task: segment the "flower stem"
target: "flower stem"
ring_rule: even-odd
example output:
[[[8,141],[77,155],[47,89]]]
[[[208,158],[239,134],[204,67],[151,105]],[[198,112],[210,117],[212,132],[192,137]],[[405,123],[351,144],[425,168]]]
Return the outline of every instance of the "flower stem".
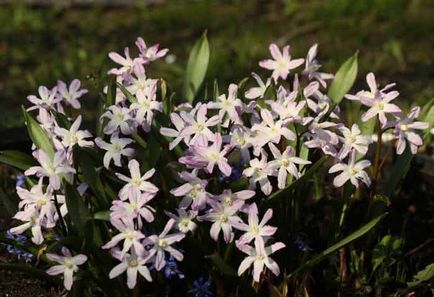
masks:
[[[382,136],[383,132],[378,116],[377,117],[377,140],[375,158],[375,164],[374,179],[375,183],[377,182],[380,171],[380,159],[382,144]]]

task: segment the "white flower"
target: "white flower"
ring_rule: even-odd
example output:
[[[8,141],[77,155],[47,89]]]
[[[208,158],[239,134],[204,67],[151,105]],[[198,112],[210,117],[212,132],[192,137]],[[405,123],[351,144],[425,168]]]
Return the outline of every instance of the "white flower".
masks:
[[[135,76],[131,75],[129,76],[129,80],[131,84],[129,84],[126,88],[131,94],[136,95],[139,90],[144,91],[145,93],[150,91],[151,89],[155,87],[157,83],[157,79],[149,79],[146,77],[145,68],[141,65],[139,64],[134,66],[133,72]]]
[[[188,212],[184,209],[179,208],[177,211],[178,215],[173,214],[165,210],[165,214],[170,217],[170,218],[175,220],[176,224],[176,228],[183,233],[192,232],[197,228],[197,224],[192,220],[197,216],[198,212],[193,210],[188,211]]]
[[[121,253],[123,257],[133,246],[137,253],[144,253],[144,247],[140,241],[146,236],[143,233],[135,229],[132,220],[111,220],[111,224],[118,230],[121,232],[113,237],[109,242],[102,246],[103,249],[107,249],[112,248],[118,244],[119,242],[123,240],[123,247]]]
[[[59,127],[55,127],[55,132],[62,140],[61,142],[65,148],[72,148],[76,144],[81,147],[93,147],[93,141],[88,141],[84,138],[89,138],[93,136],[89,131],[85,130],[79,130],[82,119],[80,114],[71,126],[69,130]]]
[[[130,109],[136,111],[136,117],[135,119],[138,124],[141,125],[146,132],[150,131],[150,128],[152,124],[152,120],[154,115],[154,111],[162,112],[162,103],[157,101],[156,100],[156,84],[150,88],[142,90],[142,89],[137,90],[136,94],[137,102],[131,103]]]
[[[224,94],[220,95],[215,102],[211,102],[207,104],[210,109],[220,109],[219,115],[222,121],[227,113],[227,117],[228,116],[221,126],[228,127],[230,122],[240,124],[241,120],[238,113],[241,109],[243,105],[241,101],[237,96],[238,86],[234,84],[230,84],[228,91],[228,97]]]
[[[327,86],[325,80],[331,79],[335,78],[333,74],[318,72],[318,70],[322,67],[316,59],[318,44],[314,44],[309,50],[306,59],[305,66],[305,70],[301,73],[308,76],[309,80],[313,79],[317,80],[325,89]]]
[[[182,240],[186,235],[180,232],[169,234],[167,233],[171,230],[175,223],[176,220],[170,219],[167,223],[163,231],[158,235],[152,235],[148,237],[143,241],[143,245],[151,245],[151,248],[149,249],[149,253],[154,256],[155,267],[158,272],[166,265],[165,252],[169,253],[171,255],[178,261],[183,261],[183,254],[179,251],[172,247],[171,245]]]
[[[255,282],[260,282],[260,277],[265,265],[276,276],[280,274],[280,270],[278,264],[272,259],[269,256],[275,252],[285,247],[285,244],[279,242],[266,247],[262,239],[258,237],[255,241],[255,248],[248,245],[238,245],[237,247],[243,252],[248,255],[241,263],[238,269],[238,274],[239,276],[245,272],[249,267],[253,265],[253,278]]]
[[[367,173],[363,169],[370,166],[371,162],[367,160],[363,160],[355,163],[355,156],[356,154],[354,149],[350,155],[348,164],[340,163],[336,164],[329,169],[329,173],[336,173],[334,172],[343,171],[335,177],[333,183],[335,187],[341,187],[349,180],[355,187],[359,188],[359,180],[369,186],[371,181]]]
[[[164,127],[160,128],[160,133],[165,136],[170,137],[175,137],[175,138],[169,145],[169,150],[171,150],[177,146],[183,139],[186,144],[190,143],[189,142],[190,138],[189,136],[184,137],[180,135],[185,126],[185,124],[181,117],[176,113],[171,113],[170,116],[172,124],[174,125],[176,129],[166,128]]]
[[[61,150],[57,151],[54,156],[53,161],[43,150],[38,150],[33,153],[33,156],[37,159],[41,166],[35,166],[31,167],[25,171],[25,175],[35,175],[38,177],[49,177],[49,184],[52,188],[56,190],[60,189],[61,181],[60,175],[70,173],[76,173],[75,169],[70,166],[66,163],[66,155],[65,151]]]
[[[34,104],[35,106],[28,108],[28,110],[32,110],[40,108],[45,109],[50,109],[54,108],[55,104],[59,102],[61,98],[57,96],[57,87],[55,87],[51,90],[47,89],[45,86],[41,86],[38,88],[39,98],[33,95],[29,95],[27,98],[30,102]]]
[[[206,191],[206,187],[208,182],[207,180],[203,180],[197,177],[197,172],[195,169],[192,173],[186,172],[182,172],[178,175],[188,183],[186,183],[178,187],[171,190],[170,193],[177,197],[183,197],[182,201],[180,202],[179,207],[184,209],[189,207],[191,205],[192,210],[202,210],[206,205],[207,198],[208,194]]]
[[[367,153],[369,144],[373,141],[370,138],[359,134],[362,133],[361,132],[357,124],[352,124],[351,130],[344,126],[339,128],[344,137],[339,137],[343,145],[340,151],[337,156],[339,159],[343,159],[349,154],[352,149],[354,149],[361,154],[364,155]]]
[[[278,143],[282,136],[289,140],[295,140],[296,137],[294,133],[286,127],[285,128],[285,123],[281,120],[274,121],[273,117],[270,111],[266,109],[262,109],[260,113],[262,118],[263,122],[258,124],[253,125],[252,130],[253,132],[257,132],[257,134],[252,141],[252,145],[261,147],[269,142]]]
[[[95,142],[97,146],[106,151],[103,161],[104,167],[108,169],[111,161],[113,159],[115,166],[121,167],[121,157],[124,156],[130,157],[134,155],[134,150],[130,148],[124,148],[129,144],[133,142],[133,140],[128,138],[118,138],[117,134],[113,134],[110,139],[110,143],[105,142],[100,138],[95,138]]]
[[[259,183],[262,191],[265,195],[269,195],[272,190],[272,186],[267,176],[272,176],[272,170],[271,166],[267,162],[267,155],[263,150],[261,160],[259,160],[256,158],[249,162],[250,167],[245,169],[242,174],[249,177],[250,187],[251,189],[255,189],[257,181]]]
[[[210,235],[213,240],[218,241],[218,237],[221,230],[223,232],[224,240],[227,243],[233,241],[234,235],[232,228],[237,223],[242,222],[237,213],[244,204],[244,200],[238,200],[234,201],[231,205],[227,205],[224,203],[220,203],[213,200],[209,200],[208,203],[212,208],[207,214],[200,217],[201,220],[205,220],[213,222],[213,223],[210,229]]]
[[[130,196],[132,191],[135,191],[139,195],[143,193],[148,193],[154,196],[158,192],[158,188],[153,184],[147,181],[150,178],[154,175],[156,169],[151,169],[142,176],[140,172],[140,166],[137,160],[133,159],[129,161],[128,167],[130,172],[131,178],[119,173],[115,173],[118,178],[127,183],[124,187],[120,190],[119,195],[122,200],[126,200]]]
[[[147,254],[141,254],[137,255],[134,251],[130,254],[121,255],[121,253],[117,250],[113,250],[112,253],[113,257],[123,262],[117,265],[111,270],[109,274],[109,278],[111,279],[115,278],[121,274],[126,271],[127,273],[127,284],[128,288],[132,289],[135,287],[137,280],[137,275],[138,273],[144,277],[147,281],[152,282],[152,278],[149,270],[146,265],[151,257]]]
[[[79,270],[78,266],[83,264],[87,261],[87,257],[83,254],[79,254],[75,256],[72,256],[69,250],[65,247],[62,248],[63,257],[55,254],[47,253],[46,255],[49,260],[61,264],[53,266],[46,271],[48,275],[57,275],[63,273],[64,277],[64,285],[67,290],[71,289],[73,282],[73,274]]]
[[[74,79],[71,83],[69,87],[69,89],[65,82],[59,80],[57,83],[57,89],[61,97],[70,105],[75,109],[80,109],[81,105],[78,99],[88,92],[86,89],[80,89],[81,84],[79,79]]]
[[[275,159],[269,163],[274,170],[278,170],[278,185],[279,189],[283,189],[286,185],[287,173],[291,174],[291,175],[297,179],[301,177],[301,174],[295,164],[306,165],[312,162],[305,160],[298,157],[293,157],[293,150],[289,145],[282,154],[277,147],[273,143],[269,143],[270,150],[271,150]]]
[[[269,59],[261,61],[259,64],[262,67],[269,70],[273,70],[272,77],[276,83],[279,77],[285,80],[290,72],[290,70],[294,69],[298,67],[304,63],[304,59],[297,59],[291,60],[291,56],[289,55],[289,51],[290,47],[288,45],[284,47],[281,53],[279,49],[276,44],[272,44],[268,47],[274,60]]]
[[[258,87],[253,87],[249,89],[249,90],[245,92],[245,97],[250,100],[263,97],[268,87],[271,83],[271,79],[267,79],[266,83],[264,85],[264,83],[260,77],[255,73],[252,73],[252,75],[257,82],[258,83]]]
[[[109,120],[103,131],[105,134],[110,135],[114,133],[119,129],[125,135],[129,135],[134,129],[131,122],[132,118],[130,114],[131,110],[125,107],[120,107],[115,105],[111,105],[108,109],[101,117],[101,119],[106,118]]]
[[[209,128],[216,125],[221,121],[218,115],[216,115],[208,119],[207,116],[207,108],[206,104],[198,104],[195,109],[194,109],[189,113],[183,111],[182,110],[180,114],[185,123],[185,128],[181,131],[180,136],[185,137],[192,136],[189,145],[205,143],[210,139],[211,139],[213,134]]]
[[[403,116],[398,117],[398,121],[393,125],[395,126],[394,133],[396,138],[398,139],[396,144],[397,154],[401,155],[404,151],[406,146],[406,142],[408,142],[412,154],[417,154],[417,148],[423,144],[423,141],[420,135],[413,130],[423,130],[429,128],[429,123],[427,122],[414,121],[419,115],[420,111],[420,107],[416,106],[417,107],[412,108],[410,112],[407,117]]]

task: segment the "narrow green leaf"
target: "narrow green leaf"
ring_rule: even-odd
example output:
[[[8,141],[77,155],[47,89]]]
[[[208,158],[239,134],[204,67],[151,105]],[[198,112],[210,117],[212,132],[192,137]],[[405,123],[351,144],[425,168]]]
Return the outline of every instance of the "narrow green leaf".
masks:
[[[280,197],[286,197],[285,193],[286,194],[288,193],[300,184],[304,182],[313,176],[327,159],[327,156],[323,156],[308,169],[303,176],[302,176],[297,180],[292,183],[285,188],[275,192],[267,198],[264,202],[266,203],[271,202],[278,199]]]
[[[35,145],[46,153],[52,158],[53,158],[55,153],[53,145],[50,139],[47,134],[35,119],[33,119],[24,108],[22,108],[28,132],[31,139]]]
[[[325,250],[319,254],[315,256],[306,262],[298,268],[293,272],[287,276],[287,280],[298,274],[303,271],[316,265],[326,258],[328,256],[333,253],[337,251],[341,248],[361,237],[367,233],[377,225],[387,214],[386,213],[372,220],[363,226],[359,229]]]
[[[107,101],[107,106],[110,106],[115,104],[116,94],[117,87],[116,82],[116,76],[113,75],[110,79],[108,85],[107,94],[107,98],[106,103]]]
[[[101,211],[97,212],[93,215],[93,219],[96,220],[110,221],[110,211],[106,210],[108,211]]]
[[[328,92],[328,96],[332,98],[332,99],[335,104],[339,104],[340,102],[348,92],[351,88],[355,81],[357,75],[358,67],[357,58],[358,60],[358,53],[356,52],[355,54],[343,63],[337,72]]]
[[[409,288],[410,287],[414,287],[417,286],[423,282],[426,282],[434,278],[434,263],[430,263],[432,264],[427,265],[424,269],[420,271],[415,275],[413,277],[413,281],[408,283]]]
[[[17,168],[22,170],[26,170],[30,167],[36,164],[35,160],[32,157],[25,153],[18,151],[0,151],[0,162]]]
[[[131,103],[133,103],[137,102],[137,101],[136,97],[129,92],[123,85],[117,82],[116,83],[116,84],[122,92],[127,98]]]
[[[108,201],[105,195],[104,188],[99,175],[96,169],[96,166],[92,159],[87,152],[83,150],[75,149],[74,152],[74,156],[79,167],[80,167],[86,182],[90,187],[98,199],[106,206],[108,205]]]
[[[73,185],[69,184],[65,184],[66,189],[65,194],[66,203],[68,211],[68,215],[70,216],[73,226],[75,226],[80,234],[83,234],[84,230],[84,227],[86,223],[91,217],[84,201],[84,198],[80,196],[77,190]]]
[[[206,74],[209,61],[210,51],[208,41],[205,32],[199,40],[195,44],[189,56],[183,88],[183,98],[187,100],[192,103],[204,79]]]
[[[204,257],[210,259],[218,270],[219,270],[224,274],[230,276],[236,276],[237,274],[235,270],[229,264],[225,262],[218,252],[216,252],[210,255]]]
[[[414,155],[412,154],[410,149],[407,144],[405,151],[400,155],[398,155],[392,170],[393,174],[391,174],[388,181],[385,186],[385,190],[384,194],[388,197],[392,197],[394,193],[402,179],[407,173]]]
[[[220,95],[219,90],[218,84],[217,80],[214,80],[213,91],[213,99],[216,100],[219,96]]]

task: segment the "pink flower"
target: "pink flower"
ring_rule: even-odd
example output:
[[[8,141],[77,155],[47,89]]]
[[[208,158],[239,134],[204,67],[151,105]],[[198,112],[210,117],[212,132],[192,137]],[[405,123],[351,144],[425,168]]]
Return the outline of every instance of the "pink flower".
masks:
[[[29,108],[26,110],[43,109],[54,109],[56,104],[60,101],[61,101],[61,98],[57,96],[57,87],[55,87],[51,90],[48,89],[44,86],[39,86],[38,90],[39,96],[39,98],[33,95],[29,95],[27,98],[30,102],[34,104],[35,106]]]
[[[241,263],[238,269],[238,274],[239,276],[245,272],[249,267],[253,265],[253,278],[255,282],[260,282],[261,273],[264,271],[264,266],[268,268],[276,276],[280,274],[280,270],[278,264],[272,259],[269,256],[275,252],[285,247],[285,245],[281,242],[276,243],[266,247],[264,243],[260,237],[255,240],[255,246],[253,247],[246,245],[238,245],[237,247],[243,252],[248,255]]]
[[[256,195],[255,191],[249,190],[244,190],[233,193],[231,189],[226,189],[219,195],[214,197],[217,199],[223,204],[227,206],[231,206],[235,201],[239,200],[243,200],[243,201],[247,200],[251,198]]]
[[[350,155],[348,164],[344,163],[340,163],[336,164],[329,169],[329,173],[334,173],[339,171],[343,171],[339,175],[335,177],[333,183],[335,187],[341,187],[349,180],[355,187],[359,188],[359,180],[366,184],[368,187],[370,184],[370,179],[367,173],[363,169],[370,166],[371,162],[367,160],[363,160],[355,163],[355,158],[356,154],[354,149]]]
[[[80,80],[76,79],[74,79],[69,86],[69,89],[65,82],[58,80],[57,83],[57,90],[63,100],[70,105],[75,109],[80,109],[81,105],[78,99],[88,92],[88,90],[84,89],[80,89],[81,84]]]
[[[318,44],[314,44],[309,50],[306,58],[305,65],[305,69],[302,73],[303,75],[307,75],[309,79],[310,80],[314,79],[317,80],[325,89],[327,86],[325,80],[333,79],[334,75],[333,74],[318,72],[318,70],[322,67],[316,59]]]
[[[388,92],[385,92],[396,84],[390,84],[380,90],[377,87],[375,77],[373,73],[368,73],[366,79],[368,84],[370,88],[370,91],[361,91],[355,95],[346,95],[346,98],[352,100],[358,100],[364,105],[370,107],[361,117],[362,121],[366,122],[373,117],[378,116],[383,128],[387,125],[387,119],[386,114],[390,113],[395,114],[400,113],[401,109],[396,105],[389,102],[394,99],[400,94],[396,91],[392,91]]]
[[[429,128],[429,123],[427,122],[414,121],[419,115],[420,111],[420,107],[416,106],[417,107],[413,107],[407,117],[403,116],[398,117],[398,121],[393,125],[395,126],[394,133],[397,140],[396,144],[397,154],[400,155],[404,152],[406,145],[406,141],[409,144],[412,154],[417,154],[417,148],[423,144],[423,141],[420,135],[413,130],[423,130]]]
[[[145,93],[146,93],[155,88],[158,80],[156,79],[149,79],[146,77],[145,68],[140,64],[136,64],[133,69],[133,73],[129,76],[128,77],[129,85],[125,87],[131,94],[136,95],[139,90],[140,90]]]
[[[156,270],[159,271],[166,265],[165,252],[169,253],[171,255],[178,261],[183,261],[183,254],[171,246],[175,243],[181,241],[185,236],[185,234],[180,232],[176,233],[168,234],[175,224],[175,220],[170,219],[167,223],[163,231],[158,235],[152,235],[148,237],[143,241],[143,245],[152,245],[150,249],[149,248],[149,253],[154,256],[155,266]]]
[[[202,210],[206,205],[208,194],[205,189],[208,182],[197,177],[197,172],[193,171],[192,173],[186,172],[181,172],[179,175],[183,180],[187,182],[179,187],[175,188],[170,191],[171,194],[178,197],[183,197],[182,201],[180,202],[179,207],[183,209],[187,208],[191,205],[192,210]]]
[[[233,241],[234,234],[231,228],[241,221],[237,213],[244,204],[244,200],[237,200],[233,202],[230,206],[223,203],[220,203],[213,200],[209,200],[208,203],[212,207],[210,211],[205,215],[201,216],[199,219],[213,222],[213,223],[210,229],[210,235],[213,240],[218,241],[218,237],[221,230],[223,233],[224,241],[227,243]]]
[[[210,139],[214,143],[210,146],[191,145],[190,148],[191,156],[186,156],[179,159],[179,163],[185,164],[194,168],[206,168],[207,173],[212,173],[216,164],[220,171],[227,176],[230,176],[232,170],[225,156],[231,148],[231,146],[225,145],[222,150],[222,138],[219,133],[215,133]]]
[[[79,270],[78,266],[83,264],[87,261],[87,257],[83,254],[79,254],[75,256],[72,256],[69,250],[63,246],[62,251],[63,257],[55,254],[47,253],[46,256],[48,260],[56,262],[60,264],[53,266],[46,271],[48,275],[57,275],[63,273],[64,277],[64,285],[67,290],[71,290],[73,282],[73,274]]]
[[[120,76],[127,73],[131,73],[135,65],[142,63],[144,61],[140,58],[136,58],[132,59],[130,56],[128,47],[125,47],[124,51],[125,57],[125,58],[115,52],[110,52],[108,56],[113,61],[122,66],[119,68],[113,68],[108,71],[108,74],[114,74]]]
[[[143,38],[139,37],[138,39],[137,37],[136,45],[140,52],[140,56],[144,63],[148,63],[156,60],[161,58],[165,56],[169,50],[167,49],[163,49],[159,50],[159,44],[156,44],[148,48]]]
[[[278,78],[280,77],[285,80],[290,72],[290,70],[294,69],[298,67],[304,63],[304,59],[299,59],[291,60],[289,53],[289,49],[290,49],[289,45],[284,47],[282,53],[280,51],[276,44],[271,44],[269,47],[272,56],[274,60],[269,59],[261,61],[259,64],[262,67],[269,70],[273,70],[272,77],[277,83]]]
[[[188,144],[190,140],[189,136],[184,137],[180,135],[185,126],[185,124],[182,118],[176,113],[171,113],[170,116],[172,124],[174,125],[176,129],[162,127],[161,129],[160,127],[160,133],[165,136],[169,137],[173,137],[175,138],[169,145],[169,150],[171,150],[177,146],[183,139],[186,144]]]

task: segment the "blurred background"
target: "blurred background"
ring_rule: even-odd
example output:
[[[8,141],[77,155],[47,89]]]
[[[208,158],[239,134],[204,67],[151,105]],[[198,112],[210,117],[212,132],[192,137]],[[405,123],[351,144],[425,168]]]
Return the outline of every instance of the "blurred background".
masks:
[[[394,81],[398,83],[398,88],[408,105],[427,102],[434,94],[434,69],[433,65],[434,29],[434,0],[213,0],[190,1],[186,0],[102,0],[72,1],[52,0],[0,1],[0,136],[0,144],[13,141],[18,134],[9,128],[24,126],[19,106],[27,104],[25,96],[36,93],[39,85],[54,86],[57,79],[68,81],[78,77],[90,91],[84,100],[86,118],[91,118],[96,108],[96,99],[101,88],[100,83],[111,63],[107,56],[110,51],[122,51],[125,46],[133,47],[136,37],[141,36],[150,44],[157,43],[170,49],[170,54],[164,62],[155,63],[149,71],[152,77],[165,77],[172,90],[179,90],[189,51],[203,31],[207,30],[211,48],[211,59],[207,79],[211,82],[217,77],[222,90],[231,82],[238,82],[252,71],[259,71],[258,61],[269,56],[268,47],[269,42],[276,42],[280,45],[291,44],[294,57],[304,57],[309,47],[316,42],[320,44],[319,59],[326,71],[335,72],[341,63],[356,51],[360,53],[360,70],[357,83],[362,88],[366,72],[374,71],[381,83]]]

